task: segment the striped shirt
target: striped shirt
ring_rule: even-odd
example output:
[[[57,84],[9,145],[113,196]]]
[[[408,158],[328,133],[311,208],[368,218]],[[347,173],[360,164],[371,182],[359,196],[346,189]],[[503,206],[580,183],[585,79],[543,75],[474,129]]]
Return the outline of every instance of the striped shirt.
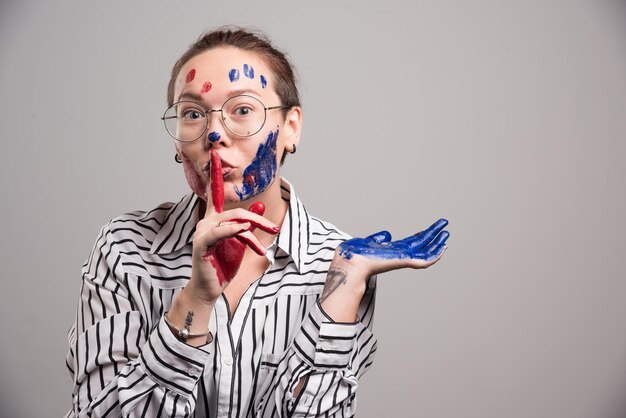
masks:
[[[191,273],[192,240],[198,217],[199,198],[191,192],[176,203],[165,203],[148,212],[137,211],[115,218],[103,227],[83,268],[79,302],[75,322],[68,334],[69,348],[66,363],[73,380],[73,408],[66,417],[230,417],[351,416],[355,414],[357,381],[371,366],[376,348],[376,340],[372,332],[376,277],[370,277],[355,323],[335,323],[325,313],[318,302],[336,246],[349,237],[331,224],[310,216],[288,182],[281,180],[282,198],[290,203],[280,232],[266,253],[270,266],[244,293],[232,317],[225,296],[216,300],[209,326],[215,339],[202,347],[194,347],[177,340],[163,320],[177,293],[187,284]],[[306,375],[305,384],[297,397],[293,395],[294,387]]]

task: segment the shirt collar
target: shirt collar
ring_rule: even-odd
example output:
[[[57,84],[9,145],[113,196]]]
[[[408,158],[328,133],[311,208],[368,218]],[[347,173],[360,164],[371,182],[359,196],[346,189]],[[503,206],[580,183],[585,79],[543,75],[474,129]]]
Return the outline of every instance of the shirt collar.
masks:
[[[281,178],[281,197],[289,203],[288,209],[275,242],[278,248],[291,257],[300,273],[307,253],[310,240],[310,217],[303,204],[297,196],[293,187],[286,179]],[[164,255],[178,251],[186,245],[192,243],[196,225],[199,219],[198,215],[199,197],[191,191],[171,207],[149,251],[154,254]]]
[[[311,235],[310,228],[311,219],[302,202],[297,196],[293,187],[286,179],[281,178],[281,197],[289,202],[288,209],[282,224],[281,229],[276,239],[277,245],[280,249],[292,258],[299,272],[301,272],[303,264],[307,254]]]

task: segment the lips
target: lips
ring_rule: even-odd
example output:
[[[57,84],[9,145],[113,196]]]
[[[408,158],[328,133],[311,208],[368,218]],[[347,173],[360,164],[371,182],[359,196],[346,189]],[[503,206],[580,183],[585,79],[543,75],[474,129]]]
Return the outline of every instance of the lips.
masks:
[[[228,178],[228,177],[233,169],[232,167],[223,167],[222,172],[224,179]]]
[[[224,179],[228,178],[231,173],[234,169],[234,168],[231,164],[224,160],[220,157],[222,165],[222,174],[224,178]],[[210,159],[205,165],[203,169],[208,175],[210,168]]]

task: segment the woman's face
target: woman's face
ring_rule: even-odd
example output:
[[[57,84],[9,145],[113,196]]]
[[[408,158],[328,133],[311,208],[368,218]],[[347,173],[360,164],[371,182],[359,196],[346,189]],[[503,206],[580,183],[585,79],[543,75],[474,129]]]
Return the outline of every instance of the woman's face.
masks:
[[[299,140],[300,109],[290,112],[285,120],[282,109],[267,110],[265,123],[259,132],[249,137],[237,136],[225,128],[219,112],[209,113],[208,128],[198,140],[188,143],[176,141],[176,148],[182,159],[186,179],[191,188],[199,197],[206,200],[206,186],[209,180],[208,172],[209,151],[214,148],[222,159],[224,178],[224,200],[226,204],[246,200],[260,195],[273,185],[279,174],[279,163],[286,146],[289,151]],[[189,60],[181,69],[176,80],[174,96],[174,101],[189,100],[196,102],[206,109],[221,109],[226,100],[239,95],[248,95],[260,100],[265,107],[270,107],[282,105],[274,88],[275,78],[270,69],[257,54],[232,47],[219,47],[204,52]],[[245,102],[234,111],[246,115]]]

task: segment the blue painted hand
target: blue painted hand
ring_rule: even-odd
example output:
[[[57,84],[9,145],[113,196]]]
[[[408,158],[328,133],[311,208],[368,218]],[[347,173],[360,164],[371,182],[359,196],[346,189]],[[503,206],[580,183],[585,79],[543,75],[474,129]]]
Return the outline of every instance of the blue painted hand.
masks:
[[[361,256],[354,261],[360,264],[367,264],[370,274],[374,274],[405,267],[424,268],[433,264],[440,258],[447,247],[446,242],[450,235],[448,231],[443,230],[448,223],[446,219],[440,219],[427,229],[401,240],[393,241],[391,235],[388,231],[382,231],[364,238],[354,238],[344,242],[338,248],[339,255],[346,260],[353,260],[354,255]]]

